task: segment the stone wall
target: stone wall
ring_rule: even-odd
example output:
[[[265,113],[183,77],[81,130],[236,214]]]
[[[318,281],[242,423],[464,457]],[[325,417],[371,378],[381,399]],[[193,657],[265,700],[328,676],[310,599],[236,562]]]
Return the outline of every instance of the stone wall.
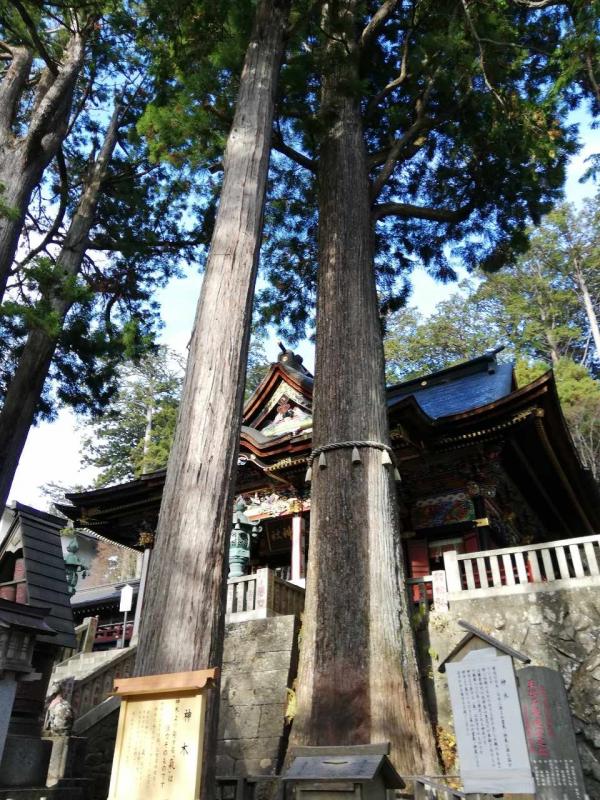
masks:
[[[114,749],[118,724],[119,708],[118,698],[111,698],[100,706],[85,715],[90,720],[84,720],[85,726],[75,726],[76,734],[87,737],[84,774],[89,781],[86,793],[86,800],[106,800],[108,794]],[[103,705],[109,713],[104,713]]]
[[[297,668],[298,620],[293,616],[281,616],[241,623],[228,624],[226,630],[222,676],[217,775],[266,775],[275,773],[282,762],[287,744],[288,728],[284,718],[287,700],[287,689],[292,688]]]
[[[450,613],[432,613],[418,624],[419,653],[433,715],[442,735],[451,740],[451,717],[446,677],[438,672],[438,666],[465,634],[456,621],[463,619],[531,658],[531,664],[560,670],[567,689],[577,735],[579,751],[591,800],[600,800],[600,593],[597,588],[579,588],[566,590],[533,592],[519,595],[514,594],[452,602]]]
[[[292,687],[297,667],[298,620],[293,616],[281,616],[241,623],[233,623],[226,626],[222,676],[217,775],[273,775],[281,763],[287,744],[288,726],[284,718],[287,700],[287,689]],[[88,800],[107,800],[118,718],[118,698],[111,698],[76,722],[75,734],[87,737],[85,776],[91,779]]]

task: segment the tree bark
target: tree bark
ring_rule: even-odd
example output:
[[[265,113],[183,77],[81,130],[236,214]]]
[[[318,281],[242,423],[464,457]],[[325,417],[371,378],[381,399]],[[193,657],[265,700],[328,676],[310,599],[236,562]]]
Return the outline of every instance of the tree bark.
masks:
[[[223,187],[195,321],[174,441],[169,461],[149,581],[150,588],[143,609],[136,672],[142,675],[220,666],[222,657],[228,546],[232,520],[233,480],[238,448],[253,299],[261,238],[275,96],[288,13],[288,0],[263,0],[258,4],[252,37],[246,55],[233,123],[225,150]],[[214,796],[215,761],[218,717],[218,691],[209,695],[202,780],[202,799]]]
[[[33,55],[27,48],[15,48],[11,65],[0,84],[0,197],[9,210],[9,214],[0,214],[0,303],[3,297],[10,275],[31,194],[42,178],[45,170],[56,155],[67,134],[74,89],[83,64],[85,41],[84,33],[76,31],[71,36],[64,50],[62,65],[53,73],[48,67],[41,75],[27,128],[23,135],[14,134],[13,125],[31,68]]]
[[[315,459],[312,476],[310,541],[306,599],[297,693],[298,709],[292,733],[295,743],[310,745],[343,745],[390,742],[392,760],[399,770],[413,774],[435,771],[437,761],[433,734],[425,707],[409,614],[393,472],[383,465],[381,450],[361,448],[362,464],[352,465],[350,448],[326,453],[327,467],[320,470]],[[375,284],[367,161],[359,105],[346,89],[358,79],[354,31],[340,44],[340,30],[351,31],[352,21],[334,17],[337,5],[328,8],[330,70],[322,79],[321,114],[329,130],[321,144],[319,167],[319,258],[316,359],[313,417],[313,447],[351,440],[372,440],[389,445],[382,337]],[[355,9],[349,4],[336,13],[354,15]]]
[[[594,306],[581,265],[577,263],[575,265],[575,278],[579,287],[583,304],[590,328],[590,332],[593,340],[596,353],[596,359],[600,358],[600,328],[597,315]]]
[[[54,318],[48,328],[37,327],[31,330],[28,336],[14,375],[8,387],[0,415],[0,509],[5,506],[19,461],[29,432],[58,341],[60,331],[65,318],[72,305],[68,285],[65,293],[57,289],[50,298],[50,307]],[[79,273],[87,247],[102,183],[117,141],[120,111],[117,106],[110,122],[101,151],[93,167],[57,259],[57,276],[61,283],[68,282]]]

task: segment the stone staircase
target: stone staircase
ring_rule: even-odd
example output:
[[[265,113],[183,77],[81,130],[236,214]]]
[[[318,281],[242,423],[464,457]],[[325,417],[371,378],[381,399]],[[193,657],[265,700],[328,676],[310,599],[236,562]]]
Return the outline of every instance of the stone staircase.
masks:
[[[49,684],[49,692],[56,682],[71,678],[73,679],[71,702],[75,719],[79,718],[98,705],[111,695],[115,678],[128,677],[132,672],[135,661],[136,646],[126,648],[84,653],[79,653],[66,660],[55,665]]]

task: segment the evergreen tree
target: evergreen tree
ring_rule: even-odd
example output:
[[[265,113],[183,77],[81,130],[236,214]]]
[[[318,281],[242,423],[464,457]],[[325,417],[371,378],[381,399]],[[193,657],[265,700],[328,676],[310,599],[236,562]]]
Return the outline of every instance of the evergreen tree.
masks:
[[[115,2],[94,24],[101,28],[86,51],[80,70],[86,88],[74,90],[77,101],[56,160],[41,176],[22,221],[19,253],[11,268],[6,301],[0,308],[0,397],[0,505],[5,501],[30,427],[36,416],[52,416],[63,403],[83,413],[95,413],[106,404],[117,387],[115,369],[124,358],[139,358],[151,344],[158,322],[158,311],[152,291],[178,272],[179,258],[192,254],[201,237],[188,232],[183,217],[189,185],[181,171],[150,163],[147,145],[135,129],[147,101],[147,57],[136,49],[132,33],[136,27],[121,2]],[[54,7],[43,7],[38,15],[28,15],[25,6],[17,4],[27,20],[26,32],[39,52],[47,50],[57,33],[46,30]],[[59,20],[71,19],[69,7],[57,12]],[[37,77],[41,86],[54,67],[50,66]],[[12,30],[8,11],[2,19]],[[27,109],[27,93],[18,100]]]
[[[290,8],[286,0],[262,0],[257,4],[182,4],[181,14],[172,16],[173,9],[158,3],[163,29],[169,30],[166,46],[168,67],[175,61],[175,80],[169,70],[168,89],[176,94],[181,83],[201,92],[197,108],[212,118],[230,110],[220,104],[235,85],[237,96],[223,156],[223,177],[193,332],[172,450],[169,460],[149,578],[150,591],[144,604],[136,664],[137,674],[153,674],[221,665],[223,648],[227,558],[246,369],[254,293],[263,228],[263,214],[270,155],[275,96]],[[217,689],[207,695],[207,713],[200,796],[206,800],[214,795],[219,704]],[[243,59],[241,74],[223,66],[213,42],[236,27],[236,16],[240,13],[253,20],[250,36],[241,36]],[[203,142],[201,123],[191,131]],[[150,137],[154,131],[149,118],[146,132]],[[181,579],[171,580],[173,570]]]
[[[77,106],[84,102],[94,80],[94,68],[85,70],[86,55],[97,48],[102,15],[102,4],[94,2],[49,3],[42,4],[25,0],[4,1],[0,5],[0,49],[4,55],[0,77],[0,196],[4,211],[0,216],[0,303],[9,280],[19,240],[33,192],[40,183],[49,164],[55,159],[64,172],[62,145],[77,114]]]
[[[95,482],[96,486],[104,486],[132,479],[166,466],[173,436],[183,377],[184,365],[180,357],[163,346],[145,356],[137,363],[128,363],[119,370],[119,388],[108,409],[85,433],[82,443],[82,464],[101,469]]]
[[[419,262],[441,279],[453,278],[450,249],[469,267],[499,268],[525,249],[527,222],[538,221],[560,194],[566,160],[575,148],[574,132],[566,125],[566,113],[593,88],[598,46],[585,25],[598,32],[598,6],[518,0],[497,4],[389,0],[294,8],[272,142],[282,155],[274,160],[265,251],[272,290],[265,295],[266,313],[299,332],[309,319],[316,286],[317,359],[314,404],[314,442],[319,445],[358,439],[389,444],[385,406],[383,357],[376,287],[384,310],[393,310],[406,295],[406,274]],[[396,766],[411,773],[435,769],[435,752],[424,709],[410,627],[403,600],[404,584],[393,483],[381,467],[381,453],[367,449],[360,468],[350,474],[342,450],[328,456],[327,475],[315,472],[310,564],[295,736],[309,744],[390,740]],[[212,135],[219,120],[226,130],[231,118],[231,94],[221,89],[211,94],[193,70],[169,83],[164,105],[147,118],[147,134],[175,158],[206,157],[219,170],[219,136]],[[186,484],[183,491],[188,529],[218,530],[221,545],[221,524],[188,508],[199,487]],[[337,600],[351,576],[355,590],[342,615]],[[226,452],[239,414],[218,408],[229,417]],[[185,508],[174,507],[162,516],[181,523]],[[167,127],[174,109],[181,109],[182,125]],[[213,489],[209,492],[224,508],[230,496]],[[248,314],[236,333],[243,342],[250,323]],[[189,454],[183,452],[173,461],[187,471]],[[152,633],[166,641],[171,632],[155,626]],[[585,60],[575,56],[578,45],[584,46]],[[198,15],[192,18],[198,30],[205,20]],[[207,398],[202,413],[214,412]],[[228,474],[230,461],[223,460],[220,467]],[[173,536],[169,553],[179,552]],[[213,444],[202,444],[212,459]],[[216,589],[206,589],[219,605]],[[313,257],[318,248],[318,277]],[[207,421],[197,423],[203,436]]]
[[[95,482],[95,486],[104,486],[136,478],[143,474],[166,467],[173,439],[185,367],[184,360],[175,352],[161,345],[155,352],[148,353],[138,362],[129,362],[118,370],[118,390],[108,406],[97,418],[84,423],[81,455],[83,465],[99,468],[100,472]],[[249,397],[265,375],[269,367],[266,357],[262,337],[252,336],[249,351],[245,396]]]

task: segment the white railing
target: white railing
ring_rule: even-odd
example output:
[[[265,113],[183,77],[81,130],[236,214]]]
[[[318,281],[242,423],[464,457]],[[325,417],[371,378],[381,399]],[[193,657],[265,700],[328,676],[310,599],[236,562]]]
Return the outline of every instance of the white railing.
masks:
[[[227,587],[226,616],[226,622],[238,622],[278,615],[299,615],[304,609],[304,590],[300,587],[290,583],[276,576],[274,572],[266,567],[258,570],[255,574],[229,579]]]
[[[600,585],[600,534],[559,541],[462,554],[450,551],[444,553],[444,562],[449,599],[466,599],[471,596],[480,597],[485,593],[491,595],[520,593],[528,591],[554,590],[568,586]]]

